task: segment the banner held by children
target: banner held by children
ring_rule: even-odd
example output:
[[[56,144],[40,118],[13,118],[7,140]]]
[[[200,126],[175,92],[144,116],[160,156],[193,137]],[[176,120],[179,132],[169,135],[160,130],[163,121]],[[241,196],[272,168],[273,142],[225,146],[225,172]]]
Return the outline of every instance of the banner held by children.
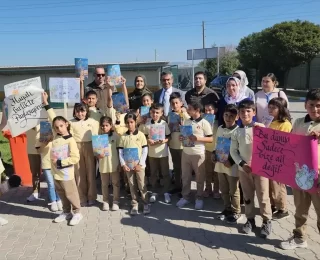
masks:
[[[254,127],[253,145],[252,168],[253,173],[273,180],[290,186],[296,189],[301,189],[313,193],[317,191],[318,177],[318,142],[314,137],[310,136],[297,135],[271,129],[258,127]]]

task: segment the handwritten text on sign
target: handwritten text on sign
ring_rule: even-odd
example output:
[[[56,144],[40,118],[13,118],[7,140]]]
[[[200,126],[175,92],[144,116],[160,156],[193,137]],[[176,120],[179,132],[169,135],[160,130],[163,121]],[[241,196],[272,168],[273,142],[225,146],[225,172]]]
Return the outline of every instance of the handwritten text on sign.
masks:
[[[292,134],[265,128],[255,127],[253,131],[253,146],[252,169],[253,173],[273,180],[290,186],[293,188],[305,190],[309,192],[316,192],[318,180],[318,142],[312,137]]]
[[[5,101],[7,105],[8,109],[8,125],[12,135],[14,137],[19,135],[38,125],[40,122],[41,115],[41,111],[43,107],[42,102],[42,96],[43,90],[35,87],[28,87],[22,92],[16,95],[12,95],[6,98]]]

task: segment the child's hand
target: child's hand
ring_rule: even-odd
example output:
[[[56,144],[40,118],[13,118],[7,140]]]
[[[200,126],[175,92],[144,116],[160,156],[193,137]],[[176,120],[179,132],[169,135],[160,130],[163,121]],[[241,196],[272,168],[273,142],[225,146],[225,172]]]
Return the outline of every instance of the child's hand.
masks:
[[[116,121],[120,121],[120,117],[121,113],[120,112],[116,112]]]
[[[142,169],[141,165],[137,164],[134,169],[135,172],[141,171],[141,167]]]
[[[161,144],[165,143],[165,140],[158,140],[158,143]]]
[[[224,165],[226,168],[230,168],[231,166],[231,164],[228,159],[225,163],[224,161]]]
[[[96,156],[98,157],[96,158],[101,159],[105,157],[105,155],[104,154],[100,154]]]
[[[186,108],[184,107],[182,107],[181,110],[183,113],[187,112]]]
[[[48,94],[45,92],[43,92],[42,95],[43,104],[46,106],[48,105]]]
[[[184,139],[184,138],[181,134],[179,137],[179,141],[183,141]]]
[[[155,145],[156,143],[154,140],[150,139],[148,139],[148,144],[151,145]]]
[[[317,137],[315,138],[320,139],[320,132],[314,131],[312,131],[312,133],[311,131],[309,135],[312,136]]]
[[[244,164],[242,168],[243,168],[244,172],[248,173],[252,173],[252,170],[250,166],[246,164]]]
[[[55,166],[57,162],[57,159],[55,158],[50,160],[52,161],[52,162]]]
[[[106,83],[107,88],[113,88],[113,85],[111,81],[111,77],[109,76],[107,76],[105,81]]]
[[[189,137],[190,141],[194,142],[198,140],[197,136],[193,135],[192,135],[190,136]]]
[[[128,166],[124,165],[122,167],[125,172],[130,172],[130,168]]]
[[[80,77],[80,83],[83,83],[84,81],[84,73],[81,73],[79,79]]]
[[[126,84],[126,80],[122,75],[121,77],[121,81],[122,85],[125,85]]]
[[[254,126],[262,127],[265,127],[265,125],[261,123],[256,122],[255,121]]]

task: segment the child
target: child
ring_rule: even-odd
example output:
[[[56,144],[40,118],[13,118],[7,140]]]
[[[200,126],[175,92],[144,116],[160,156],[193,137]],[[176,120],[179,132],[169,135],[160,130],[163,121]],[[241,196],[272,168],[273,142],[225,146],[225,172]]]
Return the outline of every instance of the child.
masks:
[[[102,210],[105,211],[109,210],[109,182],[111,176],[111,180],[113,188],[113,199],[112,210],[115,211],[119,210],[120,190],[120,175],[118,171],[119,161],[117,146],[119,141],[119,137],[112,129],[112,119],[109,117],[103,116],[100,120],[101,134],[108,134],[109,148],[109,156],[99,155],[99,169],[101,177],[101,181],[102,185],[101,186],[103,198],[103,205]]]
[[[189,203],[191,188],[192,171],[196,172],[195,173],[197,185],[197,189],[195,207],[196,210],[201,210],[203,207],[203,194],[205,178],[205,143],[209,143],[212,142],[212,129],[210,123],[206,120],[201,117],[201,112],[204,108],[200,102],[193,102],[188,105],[188,113],[191,118],[185,121],[184,125],[191,125],[193,134],[189,138],[190,142],[194,142],[194,147],[183,147],[182,158],[181,162],[182,168],[182,198],[177,202],[177,207],[181,208]],[[182,141],[184,137],[180,136],[180,140]]]
[[[204,193],[204,197],[208,197],[213,194],[213,198],[216,199],[220,199],[221,197],[220,193],[219,184],[218,174],[214,171],[215,167],[215,166],[211,159],[212,153],[214,151],[215,147],[215,137],[218,127],[218,120],[215,120],[213,125],[212,126],[213,138],[211,143],[206,143],[205,146],[206,151],[205,152],[205,162],[206,178],[206,182],[205,186],[206,186]],[[205,107],[205,113],[214,115],[217,114],[217,106],[214,102],[210,104],[206,104]],[[214,188],[212,193],[212,191],[212,181],[214,184]]]
[[[79,192],[80,200],[82,206],[91,206],[95,204],[97,198],[96,181],[96,176],[95,171],[96,165],[92,145],[92,134],[97,132],[97,129],[99,129],[99,122],[89,117],[89,109],[87,105],[82,103],[76,103],[74,107],[73,114],[73,119],[69,122],[70,124],[71,132],[77,144],[80,154],[80,161],[76,164],[74,168],[75,172],[75,177]],[[51,121],[56,115],[53,109],[48,106],[47,95],[48,94],[44,94],[44,104],[49,117]]]
[[[92,118],[100,122],[100,119],[104,114],[105,113],[97,108],[96,107],[97,101],[98,101],[96,92],[93,90],[91,90],[86,93],[86,98],[87,104],[89,108],[90,114],[90,118]],[[96,134],[98,133],[93,133]]]
[[[40,138],[35,146],[37,150],[41,157],[41,166],[42,172],[45,176],[48,188],[48,196],[50,204],[50,209],[52,212],[61,211],[62,209],[62,203],[58,194],[55,189],[54,181],[53,176],[51,170],[51,163],[50,156],[52,144],[52,139],[47,142],[40,142]]]
[[[253,126],[259,126],[264,127],[264,124],[254,123],[253,118],[255,115],[255,105],[253,101],[247,99],[239,102],[239,113],[241,121],[240,127],[233,133],[231,143],[230,153],[234,161],[239,167],[239,177],[243,192],[245,203],[245,213],[248,221],[243,225],[243,230],[247,235],[256,227],[255,222],[255,208],[254,204],[255,190],[257,195],[259,204],[260,211],[263,221],[261,229],[261,237],[266,238],[271,234],[272,229],[271,220],[272,216],[269,195],[269,180],[266,178],[252,173],[251,165],[252,155],[253,133]]]
[[[147,189],[144,182],[145,174],[145,163],[148,152],[147,140],[142,132],[138,131],[136,123],[137,117],[134,113],[127,113],[125,117],[126,127],[127,125],[128,130],[125,134],[120,137],[118,149],[119,149],[119,155],[120,163],[122,167],[128,178],[132,200],[132,208],[130,214],[133,215],[138,215],[138,195],[137,191],[139,188],[144,205],[144,214],[150,214],[150,207],[148,204],[147,193]],[[124,154],[124,148],[136,148],[138,151],[138,155],[139,159],[138,163],[133,165],[133,169],[129,169],[129,162],[125,161]]]
[[[287,102],[284,98],[278,97],[279,98],[274,98],[270,100],[268,105],[269,115],[273,116],[273,120],[269,127],[270,128],[276,130],[290,133],[292,129],[290,114],[287,108]],[[270,199],[271,203],[272,211],[276,213],[273,214],[273,219],[280,219],[289,217],[287,206],[287,192],[286,185],[269,179],[270,191]]]
[[[235,164],[230,156],[228,158],[226,162],[217,161],[217,154],[214,150],[212,157],[215,164],[215,170],[218,174],[219,181],[222,198],[224,202],[224,210],[217,217],[222,220],[226,219],[228,223],[234,224],[239,222],[241,218],[240,196],[239,183],[238,170],[238,166]],[[237,122],[238,118],[238,110],[236,105],[232,104],[226,105],[223,115],[224,124],[219,127],[216,134],[215,145],[216,146],[219,137],[227,138],[230,140],[232,135],[238,128]]]
[[[64,117],[58,116],[53,119],[52,126],[56,134],[52,142],[51,155],[51,167],[55,182],[55,186],[60,198],[62,199],[63,211],[58,217],[54,219],[54,222],[59,223],[71,219],[69,224],[72,226],[77,225],[83,217],[80,211],[80,202],[79,195],[76,184],[74,180],[74,165],[78,163],[80,158],[79,151],[75,140],[70,133],[70,126],[68,122]],[[74,214],[72,216],[72,210]]]
[[[289,250],[297,248],[307,248],[307,233],[306,233],[308,214],[311,203],[312,202],[317,215],[317,227],[320,232],[320,201],[319,196],[320,190],[320,186],[318,183],[318,194],[296,189],[292,189],[294,198],[294,201],[296,209],[294,217],[295,217],[295,228],[293,231],[293,236],[286,241],[282,242],[280,245],[281,249]],[[306,96],[305,107],[307,111],[307,115],[304,117],[296,119],[293,125],[292,133],[302,135],[315,135],[319,141],[320,125],[320,89],[313,89],[308,92]],[[318,157],[320,153],[320,144],[318,140]],[[317,162],[320,163],[320,160]]]
[[[169,99],[172,110],[168,115],[168,122],[169,128],[171,132],[171,137],[169,143],[170,152],[172,157],[172,161],[174,170],[174,182],[175,188],[170,193],[181,193],[181,161],[183,148],[182,143],[180,140],[180,125],[183,125],[184,121],[190,118],[188,114],[182,110],[183,104],[181,96],[179,92],[174,92],[170,95],[170,99]],[[179,122],[174,121],[174,118],[176,118],[179,117]]]
[[[162,174],[164,187],[161,193],[164,194],[165,202],[170,204],[171,200],[169,192],[171,181],[169,171],[169,167],[168,148],[167,143],[169,139],[170,135],[170,131],[168,126],[166,122],[161,119],[163,115],[164,109],[162,104],[157,103],[153,103],[150,110],[151,120],[147,121],[143,129],[144,134],[147,136],[148,146],[148,153],[150,169],[151,176],[150,176],[153,193],[150,199],[152,203],[156,201],[157,192],[159,189],[157,186],[158,172]],[[156,140],[152,139],[152,126],[164,126],[163,132],[164,131],[165,138],[160,140]]]

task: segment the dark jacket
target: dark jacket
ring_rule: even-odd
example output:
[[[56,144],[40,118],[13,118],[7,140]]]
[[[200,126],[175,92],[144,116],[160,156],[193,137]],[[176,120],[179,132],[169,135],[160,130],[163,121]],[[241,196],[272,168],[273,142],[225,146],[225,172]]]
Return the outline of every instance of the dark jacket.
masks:
[[[172,93],[176,92],[180,93],[183,104],[186,108],[187,104],[185,100],[185,92],[181,90],[174,87],[172,87]],[[160,98],[163,90],[161,87],[161,89],[155,92],[154,95],[154,102],[156,103],[160,103]]]
[[[128,97],[129,99],[129,105],[130,109],[134,109],[135,110],[141,107],[142,105],[142,101],[141,99],[144,94],[148,94],[147,93],[152,95],[152,92],[146,87],[142,89],[139,89],[135,88],[133,92],[129,93]]]

